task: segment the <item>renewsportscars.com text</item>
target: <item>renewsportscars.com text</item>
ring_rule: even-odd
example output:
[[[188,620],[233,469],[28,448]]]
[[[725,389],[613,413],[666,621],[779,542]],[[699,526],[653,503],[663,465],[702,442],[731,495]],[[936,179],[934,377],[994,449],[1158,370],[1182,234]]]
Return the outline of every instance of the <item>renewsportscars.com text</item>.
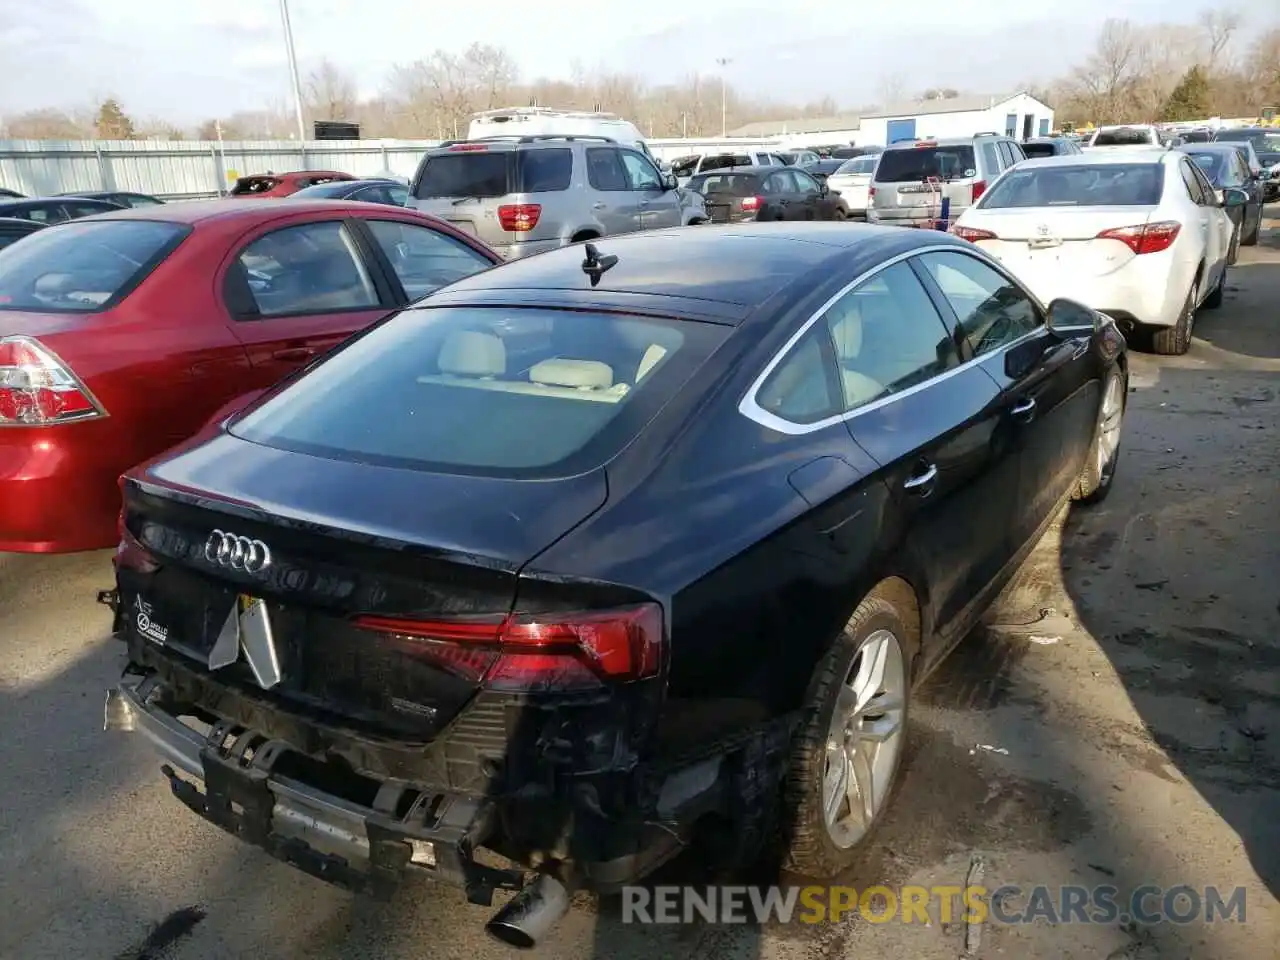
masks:
[[[727,886],[713,887],[625,887],[622,892],[622,918],[624,923],[675,924],[699,921],[727,924],[832,923],[857,916],[868,922],[1027,924],[1042,921],[1053,924],[1141,924],[1246,921],[1246,888],[1232,888],[1144,885],[1124,894],[1117,886],[1038,885],[1031,887],[955,886],[871,886],[861,890],[848,886],[766,887]]]

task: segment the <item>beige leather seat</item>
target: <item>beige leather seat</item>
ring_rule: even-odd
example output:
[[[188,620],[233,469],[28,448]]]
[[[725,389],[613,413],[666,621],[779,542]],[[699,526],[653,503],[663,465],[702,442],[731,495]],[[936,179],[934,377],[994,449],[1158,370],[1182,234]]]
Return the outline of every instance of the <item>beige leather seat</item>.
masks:
[[[580,390],[606,390],[614,385],[614,371],[609,365],[599,361],[564,358],[552,358],[533,365],[528,372],[530,382],[547,386],[574,388]]]
[[[866,403],[882,394],[885,389],[883,385],[858,370],[863,341],[863,323],[860,308],[852,296],[832,308],[834,315],[828,320],[842,376],[847,408],[852,408]]]
[[[494,335],[476,331],[458,331],[448,335],[443,343],[438,359],[438,366],[442,374],[450,376],[491,379],[504,374],[506,370],[505,346],[500,338]]]

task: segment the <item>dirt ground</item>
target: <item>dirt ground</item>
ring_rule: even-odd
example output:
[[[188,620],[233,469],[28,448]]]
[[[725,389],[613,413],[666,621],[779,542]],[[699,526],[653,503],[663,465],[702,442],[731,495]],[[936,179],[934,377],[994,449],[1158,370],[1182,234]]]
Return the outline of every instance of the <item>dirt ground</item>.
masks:
[[[1270,219],[1260,247],[1243,249],[1223,309],[1200,314],[1191,352],[1175,359],[1135,354],[1121,464],[1112,496],[1100,507],[1074,511],[1047,537],[983,630],[968,638],[915,703],[906,773],[895,806],[848,884],[962,884],[975,861],[983,863],[983,885],[1174,885],[1246,887],[1245,922],[983,925],[977,937],[959,923],[871,923],[858,916],[824,926],[624,926],[615,907],[580,899],[540,955],[561,958],[714,958],[720,960],[829,960],[880,955],[932,960],[1013,958],[1255,960],[1276,956],[1280,935],[1280,284],[1280,220]],[[0,557],[0,957],[101,960],[212,960],[216,958],[487,958],[511,955],[481,933],[487,914],[447,888],[385,906],[359,901],[276,863],[196,819],[168,795],[154,758],[140,741],[101,732],[103,690],[118,676],[121,652],[106,636],[107,618],[92,596],[110,580],[107,553],[57,558]]]

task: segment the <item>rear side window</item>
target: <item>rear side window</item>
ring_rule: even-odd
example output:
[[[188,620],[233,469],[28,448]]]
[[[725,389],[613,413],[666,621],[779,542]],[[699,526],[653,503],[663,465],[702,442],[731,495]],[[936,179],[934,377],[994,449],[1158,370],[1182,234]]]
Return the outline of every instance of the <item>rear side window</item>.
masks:
[[[1163,166],[1157,163],[1138,164],[1109,164],[1033,167],[1019,167],[1000,179],[980,200],[978,206],[984,210],[1014,208],[1059,206],[1100,206],[1121,205],[1152,206],[1159,203],[1163,188]]]
[[[1023,145],[1023,151],[1028,158],[1039,158],[1055,156],[1059,152],[1053,143],[1027,143]]]
[[[511,192],[509,182],[509,152],[464,151],[453,153],[446,153],[431,157],[427,160],[414,195],[421,199],[474,197],[479,199],[502,197]]]
[[[966,145],[919,147],[903,149],[888,150],[881,154],[875,173],[875,179],[879,182],[923,182],[930,178],[949,180],[975,175],[975,160],[972,146]]]
[[[238,180],[231,192],[232,195],[242,195],[268,192],[277,186],[281,181],[276,178],[267,176],[244,177]]]
[[[470,247],[444,234],[423,226],[396,221],[368,220],[367,225],[390,262],[410,301],[419,299],[448,284],[492,266],[492,262]]]
[[[520,151],[515,154],[516,179],[515,192],[530,193],[557,192],[567,190],[571,182],[573,154],[569,148],[540,148],[540,149]]]
[[[584,312],[535,309],[439,307],[405,311],[350,343],[231,427],[231,433],[253,442],[334,459],[430,470],[503,476],[576,472],[598,466],[629,442],[727,334],[723,327]]]
[[[110,221],[75,223],[38,231],[22,242],[0,250],[0,310],[24,310],[87,313],[111,307],[141,282],[186,236],[189,228],[175,224],[147,221]]]
[[[706,171],[731,168],[738,166],[752,166],[752,159],[747,155],[718,155],[705,157],[701,164],[701,171]]]

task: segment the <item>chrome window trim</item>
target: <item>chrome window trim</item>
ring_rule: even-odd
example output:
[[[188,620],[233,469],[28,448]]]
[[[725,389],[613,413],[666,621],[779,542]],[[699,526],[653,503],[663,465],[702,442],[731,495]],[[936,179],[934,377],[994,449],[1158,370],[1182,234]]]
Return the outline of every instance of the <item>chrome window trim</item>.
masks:
[[[993,351],[975,357],[909,388],[845,412],[807,424],[795,423],[763,409],[756,400],[758,392],[779,364],[788,357],[797,344],[834,304],[852,290],[889,268],[914,257],[932,253],[953,253],[969,257],[991,268],[1016,286],[1044,314],[1046,307],[1014,277],[991,259],[972,250],[950,244],[922,247],[893,256],[861,274],[842,287],[813,313],[770,360],[748,388],[738,406],[738,412],[748,419],[776,432],[792,436],[803,436],[882,408],[1000,355],[1015,346],[1041,334],[1045,325],[1043,321],[1033,330]],[[945,327],[947,318],[939,316]]]

